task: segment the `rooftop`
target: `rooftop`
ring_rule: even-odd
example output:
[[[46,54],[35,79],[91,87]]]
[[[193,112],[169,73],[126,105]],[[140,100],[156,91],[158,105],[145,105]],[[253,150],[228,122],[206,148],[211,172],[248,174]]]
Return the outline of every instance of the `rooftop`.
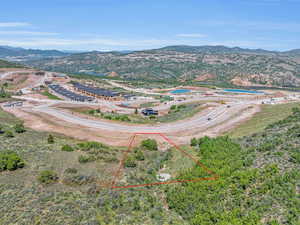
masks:
[[[119,95],[119,93],[110,91],[110,90],[94,87],[87,86],[76,82],[75,83],[74,81],[73,86],[76,88],[80,90],[82,90],[93,94],[109,97],[114,97]]]

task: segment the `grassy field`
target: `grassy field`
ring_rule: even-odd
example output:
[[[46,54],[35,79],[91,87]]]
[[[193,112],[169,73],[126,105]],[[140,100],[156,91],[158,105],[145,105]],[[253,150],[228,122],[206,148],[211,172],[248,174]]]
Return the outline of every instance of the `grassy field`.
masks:
[[[179,172],[185,171],[194,166],[195,166],[195,162],[191,159],[178,150],[173,148],[171,148],[172,154],[172,158],[166,164],[166,168],[165,172],[169,173],[174,177],[178,176],[181,173]],[[181,146],[180,148],[186,152],[191,156],[196,159],[199,159],[197,152],[193,147],[189,146]]]
[[[49,98],[49,99],[56,100],[62,100],[62,99],[54,95],[47,91],[43,91],[42,93],[41,91],[41,94]]]
[[[148,103],[144,103],[139,106],[142,108],[147,108],[154,107],[155,106],[155,102],[146,102]]]
[[[232,130],[226,133],[228,135],[234,138],[242,137],[245,136],[262,131],[265,128],[269,125],[273,123],[286,117],[292,113],[292,108],[295,107],[299,106],[299,103],[286,103],[288,104],[268,105],[263,105],[260,112],[256,113],[250,120],[248,120]]]

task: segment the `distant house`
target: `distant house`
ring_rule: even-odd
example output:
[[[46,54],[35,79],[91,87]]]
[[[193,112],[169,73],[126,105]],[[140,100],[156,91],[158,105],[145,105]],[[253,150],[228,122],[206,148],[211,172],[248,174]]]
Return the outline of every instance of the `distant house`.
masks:
[[[40,85],[39,87],[34,87],[33,86],[32,91],[40,91],[41,89]]]
[[[52,82],[53,81],[46,80],[45,83],[47,85],[51,84]]]
[[[45,75],[45,72],[41,71],[39,71],[34,73],[36,74],[34,75],[43,76]]]
[[[108,100],[123,100],[123,98],[119,93],[115,92],[105,89],[94,87],[88,86],[75,82],[73,84],[75,90],[80,92],[86,95],[101,99]]]
[[[68,77],[64,74],[60,73],[55,73],[54,72],[53,77],[64,78]]]

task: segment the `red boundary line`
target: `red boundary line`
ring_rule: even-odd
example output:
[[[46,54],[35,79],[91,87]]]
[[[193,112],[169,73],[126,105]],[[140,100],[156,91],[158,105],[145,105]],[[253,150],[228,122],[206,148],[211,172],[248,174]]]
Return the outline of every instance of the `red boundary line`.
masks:
[[[128,140],[130,140],[128,148],[128,150],[124,152],[122,159],[120,161],[119,167],[116,172],[112,181],[111,186],[112,189],[129,188],[141,187],[159,185],[166,184],[179,183],[198,182],[204,180],[215,180],[219,179],[219,175],[218,175],[214,172],[210,170],[203,164],[201,162],[185,151],[183,150],[165,135],[161,133],[151,133],[143,132],[141,133],[134,133],[134,135]],[[163,182],[158,182],[141,184],[133,185],[120,186],[116,186],[117,179],[120,177],[121,173],[124,169],[124,163],[129,153],[131,152],[133,143],[137,135],[142,135],[144,134],[153,134],[158,135],[164,139],[166,141],[187,157],[194,161],[194,162],[209,174],[213,176],[212,177],[200,178],[189,180],[175,180]]]

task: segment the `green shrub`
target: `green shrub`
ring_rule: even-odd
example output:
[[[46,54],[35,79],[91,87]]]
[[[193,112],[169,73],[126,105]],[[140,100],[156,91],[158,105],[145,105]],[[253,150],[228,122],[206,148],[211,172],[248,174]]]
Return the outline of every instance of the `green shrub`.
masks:
[[[75,168],[68,168],[64,171],[65,173],[74,174],[78,172],[79,171]]]
[[[141,150],[137,150],[135,153],[135,159],[140,160],[138,161],[142,161],[146,158],[145,157],[142,151]]]
[[[126,160],[125,159],[124,166],[130,168],[136,167],[137,164],[136,163],[133,157],[129,156]]]
[[[16,133],[22,133],[26,131],[24,126],[23,123],[19,123],[15,125],[14,128]]]
[[[43,170],[45,171],[41,171],[39,176],[38,177],[38,181],[45,184],[50,184],[56,182],[59,178],[57,174],[53,171],[49,170]]]
[[[54,138],[51,134],[49,135],[47,140],[48,144],[53,144],[54,142]]]
[[[294,152],[291,154],[292,160],[294,162],[300,164],[300,152]]]
[[[88,114],[94,115],[96,111],[94,110],[90,110],[89,109]]]
[[[81,175],[74,175],[70,177],[66,177],[63,179],[63,183],[67,185],[82,185],[94,182],[95,180],[95,178],[91,176]]]
[[[80,155],[78,158],[79,163],[84,163],[91,162],[96,160],[97,159],[93,156]]]
[[[0,92],[0,98],[5,98],[10,97],[10,94],[5,91],[4,87],[1,87]]]
[[[106,115],[105,114],[104,119],[112,120],[112,116],[110,115]]]
[[[191,141],[190,145],[193,146],[197,146],[198,144],[198,140],[196,138],[192,138]]]
[[[92,141],[87,141],[89,142],[82,142],[76,145],[81,149],[79,150],[85,151],[89,151],[93,149],[105,149],[109,148],[105,145],[101,143]]]
[[[71,147],[72,146],[65,144],[67,145],[63,145],[61,149],[63,151],[71,152],[75,150]]]
[[[25,164],[24,162],[17,153],[10,151],[2,151],[4,152],[0,152],[0,171],[9,170],[15,170],[19,168],[23,168]]]
[[[172,110],[174,110],[178,107],[176,105],[172,105],[170,108]]]
[[[2,125],[0,125],[0,134],[3,134],[4,132]]]
[[[141,144],[142,147],[148,150],[158,150],[158,148],[156,140],[152,139],[145,139],[147,140],[143,140]]]
[[[13,138],[14,136],[13,132],[8,130],[6,131],[5,132],[5,137],[9,138]]]
[[[121,121],[127,121],[127,122],[131,121],[129,117],[126,115],[121,115],[120,118]]]

